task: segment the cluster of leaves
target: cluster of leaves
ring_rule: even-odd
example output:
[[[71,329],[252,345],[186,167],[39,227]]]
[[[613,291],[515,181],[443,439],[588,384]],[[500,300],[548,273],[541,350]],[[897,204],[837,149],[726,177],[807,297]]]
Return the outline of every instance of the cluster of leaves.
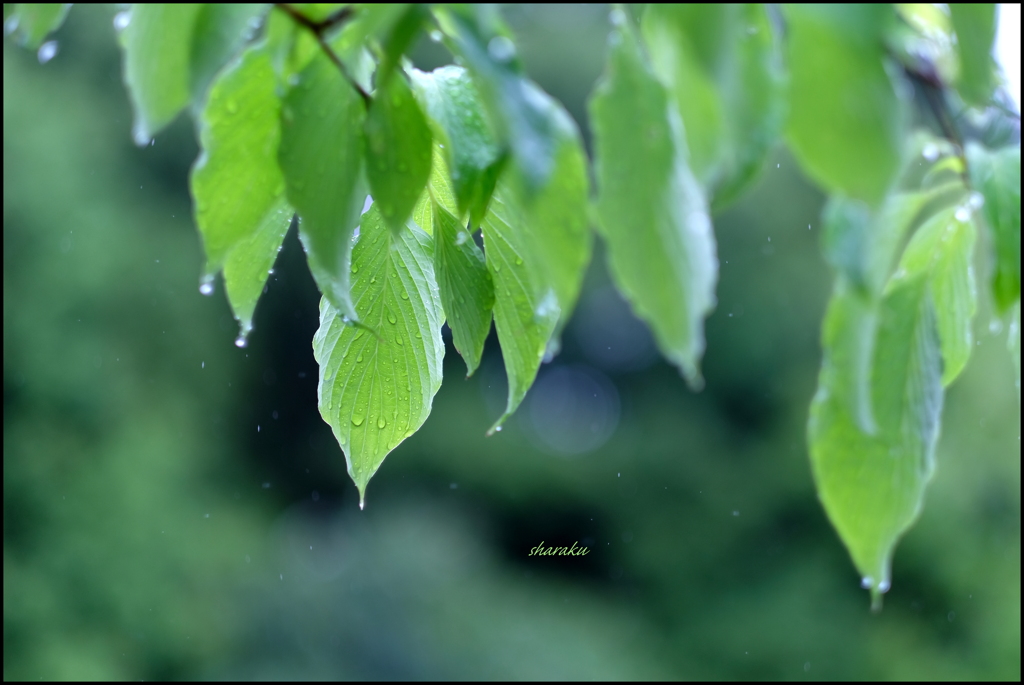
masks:
[[[636,17],[623,7],[612,10],[607,68],[590,101],[596,194],[578,127],[561,105],[525,76],[511,35],[493,5],[201,5],[137,4],[115,19],[124,51],[124,74],[135,112],[134,139],[142,146],[187,107],[197,122],[202,150],[190,176],[196,220],[208,258],[199,290],[209,295],[220,271],[245,344],[257,303],[294,214],[311,272],[322,292],[321,325],[313,340],[322,417],[331,425],[361,496],[385,456],[424,423],[442,379],[442,325],[447,322],[470,375],[477,368],[493,317],[510,383],[507,406],[492,432],[519,406],[543,362],[557,353],[559,336],[573,310],[592,251],[592,224],[606,243],[612,277],[668,358],[696,390],[702,385],[703,321],[714,307],[718,266],[710,215],[743,194],[778,139],[784,138],[806,174],[828,192],[823,248],[838,277],[823,327],[824,362],[808,428],[812,466],[823,505],[875,598],[888,589],[892,548],[917,516],[932,468],[944,392],[970,356],[976,293],[973,258],[978,226],[987,226],[994,255],[992,294],[999,313],[1011,317],[1010,344],[1019,362],[1020,234],[1019,115],[1007,110],[990,54],[996,26],[993,4],[897,6],[648,5]],[[67,14],[67,5],[15,5],[4,25],[25,45],[36,48]],[[447,47],[457,63],[424,74],[403,57],[423,33]]]

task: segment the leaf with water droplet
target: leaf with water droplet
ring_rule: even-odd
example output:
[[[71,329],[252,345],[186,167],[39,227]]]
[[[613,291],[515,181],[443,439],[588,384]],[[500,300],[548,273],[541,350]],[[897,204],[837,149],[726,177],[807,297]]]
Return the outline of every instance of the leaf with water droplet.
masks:
[[[18,44],[28,49],[35,50],[39,48],[48,34],[58,30],[63,23],[71,6],[71,3],[19,3],[13,5],[13,12],[5,19],[5,26],[11,26],[15,27],[12,34],[14,41]]]
[[[202,105],[208,89],[218,72],[223,67],[238,53],[252,35],[253,27],[269,9],[269,5],[260,3],[203,3],[195,18],[190,55],[190,90],[194,107],[198,110]]]
[[[966,146],[972,184],[982,194],[984,201],[981,212],[994,240],[994,263],[992,287],[995,300],[1000,312],[1004,313],[1020,299],[1021,269],[1020,218],[1020,145],[1013,145],[994,151],[989,151],[974,143]]]
[[[448,316],[454,344],[467,365],[467,377],[473,374],[479,364],[485,341],[490,329],[492,308],[494,304],[494,295],[491,277],[487,270],[484,254],[472,239],[458,243],[457,236],[463,228],[457,219],[444,207],[433,202],[434,248],[433,261],[443,307]]]
[[[942,382],[948,386],[965,367],[973,348],[972,322],[977,308],[977,294],[972,265],[975,234],[973,223],[969,220],[965,222],[956,217],[957,209],[947,208],[936,213],[919,228],[905,249],[899,265],[897,281],[923,276],[927,282],[927,289],[935,311],[943,361]]]
[[[363,496],[366,486],[390,450],[402,440],[422,425],[430,411],[432,400],[440,386],[444,348],[440,333],[443,315],[435,284],[432,260],[432,238],[413,225],[397,234],[389,230],[375,204],[361,217],[360,234],[364,237],[380,236],[378,242],[360,239],[354,248],[352,258],[362,271],[379,275],[375,284],[363,278],[352,287],[355,301],[365,303],[363,323],[379,333],[356,338],[357,329],[344,325],[339,312],[325,299],[321,300],[320,327],[313,340],[314,355],[320,367],[319,402],[321,413],[343,447],[350,475]],[[375,417],[394,416],[396,420],[369,431],[369,424],[376,425]],[[404,345],[393,344],[391,331],[403,337]],[[332,401],[339,407],[333,413],[323,409]],[[410,295],[406,301],[395,294],[401,288]],[[395,318],[394,327],[384,323],[389,314]],[[407,395],[396,392],[399,388],[409,388]],[[359,356],[366,360],[357,366]],[[362,423],[367,415],[373,421]]]
[[[589,105],[595,133],[595,168],[600,191],[597,203],[598,227],[607,242],[610,269],[616,283],[637,314],[651,326],[662,353],[678,367],[693,387],[702,386],[699,365],[704,348],[703,320],[714,306],[718,266],[708,206],[702,190],[687,165],[687,146],[665,90],[643,60],[636,35],[627,23],[620,28],[621,38],[611,49],[606,72]]]
[[[251,328],[254,311],[293,215],[283,192],[284,181],[277,162],[277,150],[280,137],[279,122],[280,100],[276,93],[274,73],[269,54],[262,46],[248,48],[240,59],[222,72],[212,87],[200,120],[200,137],[202,152],[191,173],[191,188],[196,207],[196,223],[202,235],[207,259],[205,273],[210,277],[223,267],[227,295],[243,332]],[[247,113],[245,121],[240,123],[231,114],[231,106],[240,104]]]
[[[300,215],[300,237],[306,250],[310,270],[320,289],[336,309],[354,321],[360,320],[350,296],[352,236],[366,196],[361,173],[364,147],[362,132],[365,110],[363,100],[326,56],[318,53],[302,71],[299,85],[293,85],[285,95],[284,106],[296,112],[293,119],[282,118],[281,140],[278,159],[286,181],[288,199]],[[325,118],[314,115],[320,106],[326,104],[332,114]],[[309,173],[323,162],[327,171],[322,175]]]
[[[366,155],[368,160],[367,175],[372,196],[380,205],[385,219],[394,232],[400,231],[408,220],[430,176],[432,135],[420,108],[406,82],[404,74],[396,74],[375,95],[365,122]]]
[[[931,476],[943,396],[941,355],[935,308],[928,294],[927,275],[920,274],[896,280],[879,303],[861,296],[840,276],[823,325],[822,342],[824,357],[818,391],[811,405],[808,435],[812,467],[820,500],[862,576],[871,577],[876,601],[889,586],[892,554],[896,543],[919,515],[926,485]],[[874,409],[875,424],[870,434],[858,424],[857,409],[850,401],[858,384],[864,386]],[[867,364],[857,362],[863,357],[858,348],[867,346]]]
[[[453,189],[458,208],[453,214],[460,217],[469,216],[472,226],[478,226],[482,220],[502,166],[503,156],[481,106],[478,94],[467,71],[463,68],[449,65],[427,73],[412,69],[410,76],[416,95],[426,114],[435,138],[444,145],[442,150],[447,166],[454,171]]]

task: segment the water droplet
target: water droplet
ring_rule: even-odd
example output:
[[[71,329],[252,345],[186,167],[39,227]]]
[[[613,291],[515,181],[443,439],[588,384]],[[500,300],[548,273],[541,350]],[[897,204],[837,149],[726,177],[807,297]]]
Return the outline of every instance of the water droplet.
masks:
[[[516,52],[515,46],[509,38],[504,36],[499,35],[491,39],[488,44],[488,53],[492,59],[501,63],[505,63],[511,60],[515,56]]]
[[[241,334],[235,339],[234,343],[236,347],[241,348],[245,348],[247,345],[247,339],[245,335]]]
[[[994,335],[999,334],[1002,329],[1002,323],[998,318],[993,318],[989,324],[989,332]]]
[[[373,278],[372,276],[370,282],[371,284],[376,283],[377,280],[375,276]]]
[[[502,430],[502,426],[497,426],[495,429],[496,432],[501,432]]]
[[[523,260],[521,258],[517,257],[515,261],[515,262],[517,266],[521,266],[523,264]]]
[[[211,296],[214,292],[214,286],[212,277],[207,277],[202,280],[199,286],[199,291],[202,295],[207,296]]]
[[[861,581],[861,587],[864,589],[871,589],[874,584],[874,579],[870,576],[864,576]]]
[[[359,354],[356,359],[356,363],[362,363],[363,359],[363,355],[361,354]]]
[[[17,29],[20,22],[19,17],[15,14],[8,18],[4,25],[4,30],[6,35],[10,35],[14,33]]]
[[[378,418],[377,425],[379,429],[383,429],[386,425],[386,421],[384,417],[382,416]]]
[[[971,213],[969,208],[961,206],[956,210],[955,215],[956,220],[962,222],[966,222],[970,219]]]
[[[469,234],[465,231],[459,231],[456,236],[455,241],[455,245],[461,245],[465,243],[470,238]]]
[[[438,43],[443,39],[443,35],[440,31],[435,29],[430,32],[429,36],[431,41]]]
[[[496,272],[499,271],[500,271],[501,267],[499,263],[495,262],[494,261],[493,267]]]
[[[358,273],[358,266],[354,264],[353,264],[351,269],[352,273]]]
[[[396,324],[397,320],[394,314],[389,310],[388,309],[387,315],[388,321],[392,324]]]
[[[127,28],[131,20],[131,11],[123,11],[116,14],[113,19],[113,25],[116,31],[122,31]]]
[[[938,147],[935,143],[929,142],[924,147],[922,151],[922,155],[927,161],[932,162],[936,161],[938,159],[940,152]]]
[[[979,209],[984,206],[985,201],[984,196],[980,193],[974,190],[970,196],[968,202],[969,207],[973,210]]]
[[[353,415],[352,418],[352,423],[356,426],[361,426],[364,420],[364,417],[359,415]]]
[[[59,45],[57,41],[48,41],[41,45],[37,53],[37,57],[40,64],[45,64],[54,58],[58,53],[59,49]]]
[[[398,345],[404,345],[403,340],[401,336],[396,336],[396,338],[395,340]]]
[[[404,300],[408,300],[409,298],[408,293],[404,291],[401,294],[401,298]]]
[[[609,19],[612,25],[617,27],[625,25],[627,18],[625,12],[619,8],[614,8],[609,15]]]
[[[236,101],[230,98],[226,104],[226,108],[229,113],[233,114],[237,113],[238,109],[238,105]]]
[[[878,584],[878,588],[879,592],[884,593],[888,592],[890,588],[890,581],[883,579]]]

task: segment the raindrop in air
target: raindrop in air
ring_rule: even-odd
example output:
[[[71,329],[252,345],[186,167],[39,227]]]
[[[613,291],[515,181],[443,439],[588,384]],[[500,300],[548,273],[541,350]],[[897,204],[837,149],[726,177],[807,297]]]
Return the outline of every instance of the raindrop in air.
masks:
[[[240,334],[234,341],[235,346],[239,348],[245,348],[247,345],[247,339],[244,334]]]
[[[129,24],[131,19],[131,15],[130,11],[124,11],[116,14],[113,19],[114,28],[118,31],[123,31]]]
[[[45,64],[54,58],[58,53],[59,49],[59,45],[57,41],[48,41],[41,45],[37,53],[37,57],[40,64]]]
[[[509,61],[515,56],[516,52],[515,46],[509,38],[504,36],[496,36],[489,41],[488,46],[488,53],[492,59],[498,62],[504,63]]]
[[[922,155],[927,161],[932,162],[937,160],[940,152],[938,146],[934,143],[929,142],[924,147],[922,151]]]

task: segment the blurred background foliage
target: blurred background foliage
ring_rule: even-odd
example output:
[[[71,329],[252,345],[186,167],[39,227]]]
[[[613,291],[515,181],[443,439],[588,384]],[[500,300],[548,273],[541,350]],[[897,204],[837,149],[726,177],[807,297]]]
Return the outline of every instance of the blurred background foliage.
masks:
[[[1018,403],[1004,337],[983,293],[975,356],[948,396],[935,478],[921,520],[896,551],[893,588],[880,615],[872,615],[854,569],[815,498],[805,447],[806,414],[820,363],[819,326],[832,281],[818,247],[821,198],[780,149],[751,195],[714,221],[722,267],[717,309],[707,323],[706,389],[695,395],[655,352],[649,336],[610,287],[600,246],[560,355],[549,365],[504,433],[483,438],[504,402],[504,372],[493,332],[479,373],[468,381],[448,337],[445,380],[426,426],[385,461],[361,513],[338,446],[317,412],[312,338],[319,298],[292,228],[257,314],[250,347],[234,347],[235,327],[222,291],[207,299],[197,289],[203,253],[191,216],[186,176],[197,151],[191,122],[181,119],[147,148],[134,148],[110,8],[77,7],[57,35],[59,54],[42,67],[32,53],[4,42],[4,679],[321,678],[481,678],[1020,679],[1020,456]],[[607,25],[605,6],[524,6],[506,9],[529,73],[587,128],[583,103],[602,68]],[[526,555],[539,542],[590,546],[586,558],[537,558]],[[432,69],[448,58],[428,40],[417,48],[417,66]],[[991,265],[978,260],[984,284]]]

